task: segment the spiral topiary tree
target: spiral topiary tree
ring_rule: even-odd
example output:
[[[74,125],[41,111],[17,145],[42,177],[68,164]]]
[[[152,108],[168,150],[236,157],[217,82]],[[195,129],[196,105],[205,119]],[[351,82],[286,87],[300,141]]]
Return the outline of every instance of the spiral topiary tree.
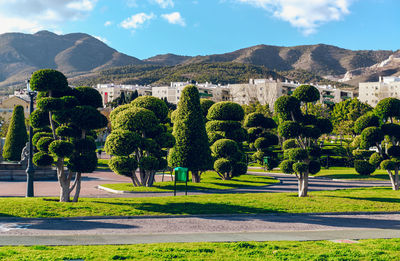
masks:
[[[242,107],[238,104],[231,102],[218,102],[211,106],[208,111],[207,118],[209,120],[206,124],[206,129],[210,144],[212,144],[211,149],[214,160],[214,168],[221,177],[223,179],[230,179],[234,176],[238,176],[246,173],[247,169],[245,161],[245,155],[243,152],[241,143],[246,140],[247,132],[240,124],[244,117],[244,112]],[[228,150],[223,153],[218,152],[220,147],[229,147],[233,149],[230,151]],[[237,144],[234,146],[230,144]],[[220,165],[222,161],[224,164]]]
[[[197,87],[193,85],[189,85],[183,89],[180,98],[174,118],[173,127],[173,136],[175,137],[176,143],[174,147],[170,150],[168,157],[168,162],[170,167],[187,167],[192,174],[192,182],[199,183],[200,181],[202,171],[212,169],[212,162],[211,153],[209,145],[199,97],[199,93]]]
[[[81,173],[89,173],[94,171],[97,165],[96,146],[94,141],[95,135],[92,131],[107,126],[107,119],[96,109],[102,106],[102,101],[101,96],[94,88],[86,87],[70,88],[64,75],[60,72],[50,69],[45,69],[37,71],[33,74],[30,82],[32,89],[38,91],[37,108],[30,116],[30,122],[32,126],[36,131],[32,142],[38,152],[33,155],[33,161],[36,166],[47,166],[55,164],[57,171],[58,180],[60,185],[60,202],[71,202],[71,194],[75,189],[75,193],[72,201],[77,202],[79,198],[81,183]],[[75,180],[71,181],[75,174]]]
[[[18,105],[14,107],[12,116],[9,124],[4,146],[2,154],[5,160],[14,161],[21,161],[21,153],[27,142],[28,138],[25,123],[24,109],[22,105]]]
[[[157,170],[164,169],[167,165],[166,157],[168,152],[164,149],[172,148],[175,144],[175,139],[172,135],[162,123],[167,121],[168,109],[166,103],[159,99],[151,96],[142,96],[137,98],[129,104],[118,107],[112,111],[110,115],[112,130],[111,134],[107,137],[105,145],[105,150],[108,154],[113,155],[109,163],[110,168],[117,174],[130,177],[134,186],[152,186],[154,181],[154,176]],[[139,167],[139,174],[135,173]]]
[[[260,163],[260,164],[264,164],[263,159],[265,157],[269,157],[266,167],[269,171],[278,165],[277,155],[272,150],[272,146],[278,145],[279,141],[277,136],[271,132],[278,126],[273,119],[268,117],[261,113],[254,112],[249,114],[245,118],[244,123],[244,127],[246,127],[248,132],[247,139],[250,148],[255,148],[257,151],[252,155],[253,159]]]
[[[400,125],[394,122],[394,118],[400,118],[400,100],[395,98],[387,98],[380,101],[374,109],[372,113],[360,117],[355,123],[354,128],[359,135],[356,139],[359,142],[355,142],[358,148],[358,149],[354,151],[365,152],[364,158],[355,162],[356,171],[361,175],[368,175],[375,171],[376,167],[379,166],[387,171],[390,179],[393,190],[399,190],[400,144]],[[375,147],[377,150],[376,154],[369,150],[371,147]]]
[[[310,173],[315,174],[319,172],[321,167],[320,162],[320,156],[321,152],[317,143],[318,139],[321,135],[332,131],[332,124],[328,119],[322,118],[318,118],[312,115],[305,113],[304,115],[301,113],[300,106],[302,102],[306,104],[312,102],[319,100],[319,92],[314,86],[304,85],[297,88],[292,96],[282,96],[276,100],[274,107],[280,122],[278,128],[278,134],[285,139],[290,139],[283,143],[283,148],[286,159],[280,163],[280,167],[283,172],[290,174],[294,173],[298,180],[298,196],[303,197],[307,196],[308,190],[308,177]]]

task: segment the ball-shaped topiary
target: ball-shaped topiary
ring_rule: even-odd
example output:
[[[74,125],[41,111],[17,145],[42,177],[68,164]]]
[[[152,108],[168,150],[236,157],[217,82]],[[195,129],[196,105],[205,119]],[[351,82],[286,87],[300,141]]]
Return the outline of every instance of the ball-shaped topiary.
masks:
[[[236,162],[232,164],[232,176],[235,177],[245,174],[246,174],[247,170],[247,164],[243,162]]]
[[[230,161],[228,159],[224,158],[218,158],[214,163],[214,170],[218,172],[219,173],[226,173],[231,171],[232,169],[232,165]]]
[[[206,118],[208,113],[209,108],[213,105],[215,104],[215,102],[211,100],[202,98],[201,100],[200,98],[200,104],[204,118]]]
[[[270,129],[278,127],[277,126],[274,120],[265,116],[261,113],[253,112],[255,113],[251,113],[246,116],[244,122],[244,127],[250,128],[251,127],[261,127],[266,129]]]
[[[125,156],[132,154],[142,143],[142,138],[137,133],[123,130],[112,131],[108,136],[106,140],[104,148],[108,155]]]
[[[115,120],[119,114],[121,112],[132,108],[131,104],[123,104],[125,105],[121,105],[116,108],[112,110],[109,117],[110,117],[111,126],[114,128]]]
[[[114,156],[109,160],[108,164],[111,170],[120,175],[131,177],[133,176],[138,166],[138,162],[132,157],[124,156]]]
[[[153,171],[158,170],[159,165],[160,165],[157,158],[152,156],[145,156],[147,157],[142,157],[139,163],[139,167],[144,170],[151,170]]]
[[[309,172],[312,174],[317,174],[321,169],[321,165],[319,161],[313,160],[312,162],[311,160],[308,166]]]
[[[69,170],[75,172],[86,173],[90,173],[96,170],[98,161],[97,156],[95,151],[91,151],[80,154],[76,153],[77,154],[72,154],[69,160],[67,165]]]
[[[289,160],[285,160],[281,162],[279,166],[280,170],[284,173],[288,174],[292,174],[294,172],[293,167],[293,163],[294,165],[295,161]]]
[[[92,152],[96,150],[96,144],[94,140],[90,138],[86,138],[84,139],[78,139],[73,142],[76,151],[80,153],[83,153]]]
[[[319,90],[315,87],[310,85],[301,85],[295,89],[292,95],[299,100],[303,102],[314,102],[319,100],[320,98],[320,94]]]
[[[376,167],[380,166],[380,164],[383,160],[383,157],[378,153],[376,152],[372,154],[369,159],[369,163],[375,166]]]
[[[371,147],[374,146],[379,143],[384,139],[384,135],[382,131],[379,127],[368,127],[361,132],[361,140],[367,147]]]
[[[60,98],[63,102],[65,110],[66,109],[70,109],[76,106],[80,105],[78,99],[76,97],[72,96],[64,96]]]
[[[314,125],[318,128],[322,135],[323,134],[328,134],[332,132],[333,131],[333,127],[332,123],[330,119],[322,118],[317,118],[316,122],[312,124]]]
[[[388,170],[395,170],[396,166],[396,163],[394,161],[390,160],[385,160],[381,162],[380,165],[381,169]]]
[[[385,136],[386,135],[396,137],[398,140],[400,137],[400,125],[398,124],[391,123],[381,124],[381,128]]]
[[[69,137],[73,138],[82,136],[81,135],[80,130],[76,127],[66,126],[58,126],[55,131],[57,136]]]
[[[369,150],[363,149],[355,149],[357,150],[353,150],[352,153],[355,158],[360,160],[369,158],[374,152]]]
[[[168,108],[165,102],[158,98],[151,96],[140,96],[131,102],[131,105],[134,107],[147,109],[153,112],[158,119],[163,123],[166,119],[168,115]]]
[[[400,146],[390,146],[387,151],[387,153],[390,157],[399,158],[400,158]]]
[[[36,146],[37,142],[43,137],[53,137],[53,135],[51,133],[47,132],[38,132],[33,135],[32,142],[33,146]]]
[[[117,117],[114,121],[113,129],[119,129],[131,131],[146,132],[153,129],[159,122],[155,114],[151,111],[147,109],[141,108],[133,108],[131,109],[125,110],[119,113]]]
[[[292,148],[296,148],[299,147],[297,142],[296,139],[289,139],[285,140],[282,144],[282,146],[283,150],[287,150]]]
[[[354,130],[356,134],[360,134],[365,128],[370,127],[379,127],[379,118],[375,115],[369,113],[362,116],[357,119],[354,124]]]
[[[33,155],[32,161],[36,166],[43,167],[50,166],[54,161],[53,157],[48,154],[44,152],[38,152]]]
[[[55,140],[51,137],[43,137],[41,138],[37,141],[36,145],[35,145],[38,150],[40,151],[47,152],[50,144],[51,143]]]
[[[289,112],[299,111],[300,109],[300,101],[296,98],[292,96],[289,96],[285,95],[280,97],[275,101],[274,108],[277,114],[278,113],[283,113],[285,114]]]
[[[49,121],[49,116],[47,112],[39,109],[37,109],[31,113],[30,118],[30,123],[33,128],[40,128],[48,126],[50,124]]]
[[[304,173],[308,171],[308,165],[306,163],[302,162],[297,162],[293,164],[293,171],[297,173]]]
[[[300,148],[294,148],[289,150],[288,151],[288,155],[290,160],[296,161],[300,161],[304,160],[308,158],[308,154],[307,150]]]
[[[379,101],[375,108],[375,112],[378,114],[381,119],[385,120],[392,117],[399,117],[400,115],[400,100],[396,98],[388,97],[390,98],[386,98]]]
[[[94,108],[98,108],[103,107],[103,103],[101,94],[95,89],[91,87],[88,87],[84,86],[82,87],[77,87],[73,89],[73,93],[79,102],[80,106],[90,106]]]
[[[375,171],[375,166],[366,161],[362,160],[355,160],[354,163],[354,167],[358,174],[366,176],[369,175]]]
[[[49,150],[52,154],[56,155],[59,158],[63,158],[71,156],[71,153],[72,155],[74,149],[74,145],[70,142],[62,140],[56,140],[49,144]]]
[[[42,110],[45,111],[54,111],[63,109],[64,105],[64,101],[61,99],[60,98],[44,97],[45,98],[38,99],[37,102],[37,107]]]
[[[210,120],[221,120],[225,121],[227,120],[238,121],[242,121],[244,117],[244,111],[242,107],[238,104],[233,102],[225,101],[221,102],[216,103],[210,107],[207,115],[207,119]]]
[[[270,136],[268,137],[261,137],[255,140],[254,145],[255,148],[259,150],[267,149],[269,147],[273,145],[277,145],[278,141],[278,139],[275,134],[270,134]]]
[[[66,77],[61,72],[51,69],[44,69],[34,72],[30,80],[30,86],[32,90],[42,92],[46,92],[58,90],[64,90],[68,88],[68,83]]]
[[[304,137],[315,139],[319,139],[318,138],[321,134],[321,132],[319,128],[313,125],[308,125],[303,127],[302,127],[301,131]]]
[[[107,126],[108,121],[107,118],[96,109],[94,107],[85,105],[86,106],[77,106],[71,110],[70,118],[72,123],[82,129],[86,130],[99,129]]]
[[[283,137],[288,138],[294,138],[300,135],[302,130],[300,124],[294,121],[286,121],[284,122],[278,126],[278,134]]]
[[[228,139],[219,139],[221,140],[217,140],[211,147],[211,150],[214,157],[219,158],[228,158],[234,153],[238,151],[238,146],[236,142],[232,140]]]
[[[227,121],[217,120],[211,120],[213,121],[208,121],[206,124],[206,130],[207,132],[224,131],[226,132],[234,129],[238,129],[241,128],[241,123],[237,121],[233,121],[225,120]]]

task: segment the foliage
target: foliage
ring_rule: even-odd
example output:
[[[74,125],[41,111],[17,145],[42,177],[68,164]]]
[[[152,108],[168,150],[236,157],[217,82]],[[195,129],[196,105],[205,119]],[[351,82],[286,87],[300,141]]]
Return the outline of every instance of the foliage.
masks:
[[[305,103],[318,101],[320,98],[320,94],[318,90],[318,89],[313,86],[309,85],[301,85],[295,89],[292,95],[300,101]]]
[[[360,117],[355,121],[354,126],[354,131],[356,134],[360,134],[365,128],[370,127],[378,127],[380,126],[379,119],[376,115],[369,113]]]
[[[207,121],[207,116],[209,109],[215,102],[211,100],[202,98],[201,100],[200,98],[200,104],[205,121],[206,119]]]
[[[9,125],[2,153],[4,159],[11,161],[17,161],[21,160],[21,154],[22,150],[25,146],[27,141],[28,141],[28,137],[25,124],[24,109],[22,106],[18,105],[14,107],[12,116]]]
[[[228,120],[235,121],[239,121],[243,120],[244,116],[244,112],[242,107],[238,104],[233,102],[225,101],[223,102],[219,102],[215,104],[210,107],[207,115],[207,119],[210,120],[221,120],[223,121]]]
[[[367,161],[363,160],[355,160],[354,163],[354,167],[357,172],[361,175],[369,175],[375,171],[375,166],[371,164]]]
[[[39,152],[34,154],[32,160],[35,165],[40,166],[49,166],[54,162],[53,157],[46,153],[46,152],[41,151]]]
[[[141,96],[132,101],[131,105],[134,107],[142,108],[147,109],[153,112],[160,122],[165,122],[166,119],[168,115],[168,108],[166,104],[161,100],[155,97],[151,96]]]
[[[68,83],[66,78],[61,72],[51,69],[44,69],[34,72],[30,80],[30,86],[32,90],[40,92],[65,91],[68,87]]]
[[[187,167],[192,173],[192,180],[195,182],[200,182],[200,175],[197,171],[204,171],[212,168],[212,164],[211,151],[209,147],[207,134],[204,122],[204,112],[200,103],[199,93],[197,87],[189,85],[182,90],[181,96],[175,113],[176,119],[174,120],[173,133],[172,133],[176,141],[175,145],[170,151],[168,158],[169,167]],[[239,122],[233,122],[237,127],[241,127]],[[208,123],[219,123],[219,121],[212,121]],[[230,121],[220,123],[223,125],[230,122]],[[229,129],[223,129],[223,131],[229,131]]]
[[[390,98],[386,98],[379,101],[375,108],[375,112],[381,119],[385,121],[389,119],[392,123],[393,121],[393,117],[399,117],[400,115],[400,100],[396,98],[394,98],[388,97]]]

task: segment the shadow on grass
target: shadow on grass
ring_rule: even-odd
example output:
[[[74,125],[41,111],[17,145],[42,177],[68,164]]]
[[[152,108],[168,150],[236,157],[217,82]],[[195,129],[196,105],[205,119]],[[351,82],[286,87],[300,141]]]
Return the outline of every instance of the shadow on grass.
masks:
[[[318,174],[313,176],[318,177],[323,177],[333,179],[342,179],[363,180],[367,180],[373,178],[385,180],[389,180],[389,178],[387,174],[379,174],[367,176],[365,176],[354,174],[322,174],[318,175]]]
[[[364,200],[377,202],[390,203],[400,203],[400,198],[388,198],[370,197],[352,197],[340,196],[340,198],[344,198],[356,200]],[[336,196],[326,196],[329,197],[338,197]]]

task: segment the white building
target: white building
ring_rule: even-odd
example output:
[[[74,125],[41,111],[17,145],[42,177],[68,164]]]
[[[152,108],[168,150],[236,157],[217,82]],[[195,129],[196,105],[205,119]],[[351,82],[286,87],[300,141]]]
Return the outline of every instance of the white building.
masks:
[[[271,110],[273,110],[274,103],[280,96],[292,94],[295,89],[302,84],[287,81],[283,82],[278,80],[268,79],[250,79],[248,84],[235,84],[229,85],[232,101],[242,104],[248,104],[258,102],[263,105],[268,104]],[[320,102],[324,104],[334,104],[346,99],[353,98],[353,92],[337,89],[329,85],[317,85],[311,84],[319,90],[321,95]]]
[[[101,95],[103,100],[103,105],[107,104],[107,103],[112,101],[121,95],[122,92],[128,93],[137,90],[139,96],[151,95],[151,87],[147,86],[133,85],[125,85],[105,84],[97,84],[94,89],[97,89]]]
[[[186,86],[192,84],[188,82],[171,82],[170,86],[152,87],[152,96],[162,99],[166,98],[169,103],[178,104],[182,91]],[[230,100],[229,89],[225,86],[217,85],[210,83],[197,83],[193,84],[199,89],[200,98],[207,98],[217,102],[226,100]]]
[[[361,102],[365,102],[372,106],[376,106],[379,101],[385,98],[391,97],[400,99],[400,77],[390,76],[392,77],[379,77],[379,82],[367,82],[359,83],[359,99]]]

